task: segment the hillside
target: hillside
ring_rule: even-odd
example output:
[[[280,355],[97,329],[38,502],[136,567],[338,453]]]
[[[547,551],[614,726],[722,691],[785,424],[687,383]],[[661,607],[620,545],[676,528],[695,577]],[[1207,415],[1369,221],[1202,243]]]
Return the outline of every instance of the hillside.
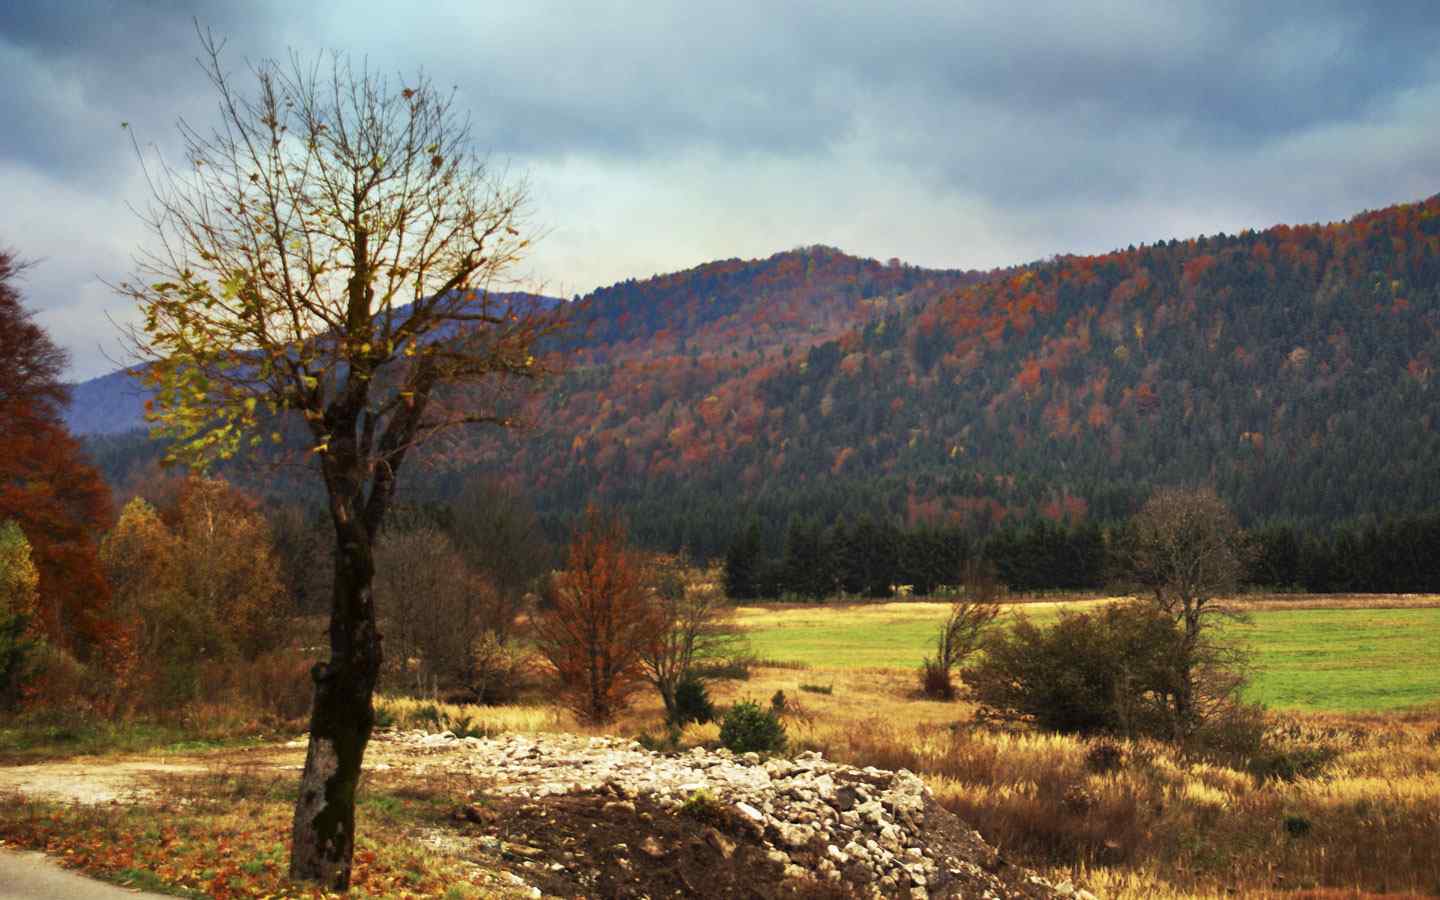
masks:
[[[1168,241],[1091,257],[1063,257],[986,276],[884,264],[816,246],[750,262],[732,260],[604,289],[575,302],[576,325],[560,348],[569,369],[537,403],[532,430],[486,440],[481,468],[520,485],[559,521],[594,496],[627,508],[642,540],[714,553],[752,513],[774,534],[793,516],[887,515],[895,520],[968,522],[981,529],[1031,515],[1105,519],[1127,515],[1154,484],[1211,481],[1249,523],[1284,517],[1308,525],[1426,510],[1440,503],[1440,454],[1429,387],[1440,350],[1440,197],[1356,216],[1345,222]],[[460,475],[432,474],[419,493],[444,497]]]
[[[637,530],[649,540],[715,550],[721,533],[753,510],[774,534],[795,513],[817,517],[885,513],[896,519],[966,521],[982,528],[1031,514],[1076,518],[1125,516],[1155,484],[1211,481],[1251,523],[1281,517],[1316,524],[1426,510],[1440,502],[1440,455],[1429,388],[1440,343],[1440,197],[1362,215],[1345,222],[1171,241],[1094,257],[1062,257],[888,307],[832,339],[745,353],[743,330],[728,346],[682,358],[658,356],[573,371],[547,399],[541,433],[506,439],[503,470],[532,487],[549,509],[571,509],[595,490],[632,509]]]

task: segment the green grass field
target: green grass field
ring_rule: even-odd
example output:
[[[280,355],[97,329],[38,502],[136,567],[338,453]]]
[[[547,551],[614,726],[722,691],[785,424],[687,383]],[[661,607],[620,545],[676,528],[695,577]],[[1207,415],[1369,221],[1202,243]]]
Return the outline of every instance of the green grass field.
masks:
[[[1271,707],[1350,712],[1385,711],[1440,702],[1440,609],[1425,609],[1370,609],[1270,611],[1252,613],[1253,624],[1233,626],[1255,654],[1256,675],[1247,694]]]
[[[1395,710],[1440,702],[1440,608],[1344,609],[1263,610],[1250,613],[1250,623],[1226,623],[1254,653],[1254,676],[1247,695],[1271,707],[1317,711],[1354,712]],[[914,668],[931,652],[936,628],[945,613],[944,604],[914,603],[774,608],[744,607],[739,614],[757,658],[802,663],[819,668]],[[1024,607],[1025,614],[1041,623],[1054,619],[1062,604],[1031,604]]]

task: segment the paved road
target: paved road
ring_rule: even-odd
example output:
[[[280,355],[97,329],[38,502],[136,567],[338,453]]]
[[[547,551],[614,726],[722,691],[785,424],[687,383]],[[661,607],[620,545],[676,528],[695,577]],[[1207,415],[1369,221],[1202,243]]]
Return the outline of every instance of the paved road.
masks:
[[[164,900],[165,895],[133,891],[94,880],[66,870],[40,853],[0,850],[0,900],[134,900],[138,898],[151,898]]]

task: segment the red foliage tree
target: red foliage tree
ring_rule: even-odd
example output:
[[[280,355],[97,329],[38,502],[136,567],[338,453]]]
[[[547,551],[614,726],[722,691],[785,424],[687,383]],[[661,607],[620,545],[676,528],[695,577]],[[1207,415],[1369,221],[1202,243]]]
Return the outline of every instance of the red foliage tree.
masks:
[[[538,648],[553,668],[563,701],[585,722],[609,722],[625,706],[630,695],[644,683],[642,652],[655,638],[662,626],[645,583],[643,559],[628,547],[624,525],[592,506],[586,512],[584,522],[570,544],[566,569],[555,576],[548,594],[549,608],[536,618],[535,632]]]
[[[68,359],[22,305],[12,282],[23,268],[9,252],[0,252],[0,400],[0,520],[15,519],[29,541],[39,573],[40,627],[48,640],[84,659],[106,649],[114,628],[109,616],[109,591],[97,555],[96,537],[111,517],[110,493],[95,469],[86,462],[78,442],[66,431],[60,413],[70,396],[60,377]]]

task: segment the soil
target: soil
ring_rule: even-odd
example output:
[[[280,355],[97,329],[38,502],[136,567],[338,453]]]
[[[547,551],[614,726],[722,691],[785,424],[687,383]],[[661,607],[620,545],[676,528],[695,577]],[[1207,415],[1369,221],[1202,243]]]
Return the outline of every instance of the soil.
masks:
[[[783,864],[768,859],[755,834],[733,814],[714,809],[673,812],[641,798],[627,802],[605,793],[594,792],[546,797],[539,800],[504,798],[456,810],[457,825],[480,846],[487,846],[546,896],[628,898],[704,897],[770,900],[777,898],[842,898],[850,895],[837,886],[810,880],[783,880]]]
[[[534,799],[494,798],[456,808],[451,817],[461,838],[482,849],[488,864],[510,869],[548,896],[629,899],[678,897],[736,898],[740,900],[826,900],[857,896],[845,885],[816,878],[785,878],[784,863],[771,859],[751,826],[726,808],[668,810],[642,798],[626,802],[604,792],[585,792]],[[981,861],[982,869],[1005,883],[1005,898],[1053,897],[1052,890],[1029,882],[1025,871],[1008,863],[953,815],[935,806],[927,814],[927,840],[957,859]],[[958,867],[931,887],[931,897],[981,897],[990,889]],[[812,872],[826,850],[818,845],[789,853],[792,863]]]

